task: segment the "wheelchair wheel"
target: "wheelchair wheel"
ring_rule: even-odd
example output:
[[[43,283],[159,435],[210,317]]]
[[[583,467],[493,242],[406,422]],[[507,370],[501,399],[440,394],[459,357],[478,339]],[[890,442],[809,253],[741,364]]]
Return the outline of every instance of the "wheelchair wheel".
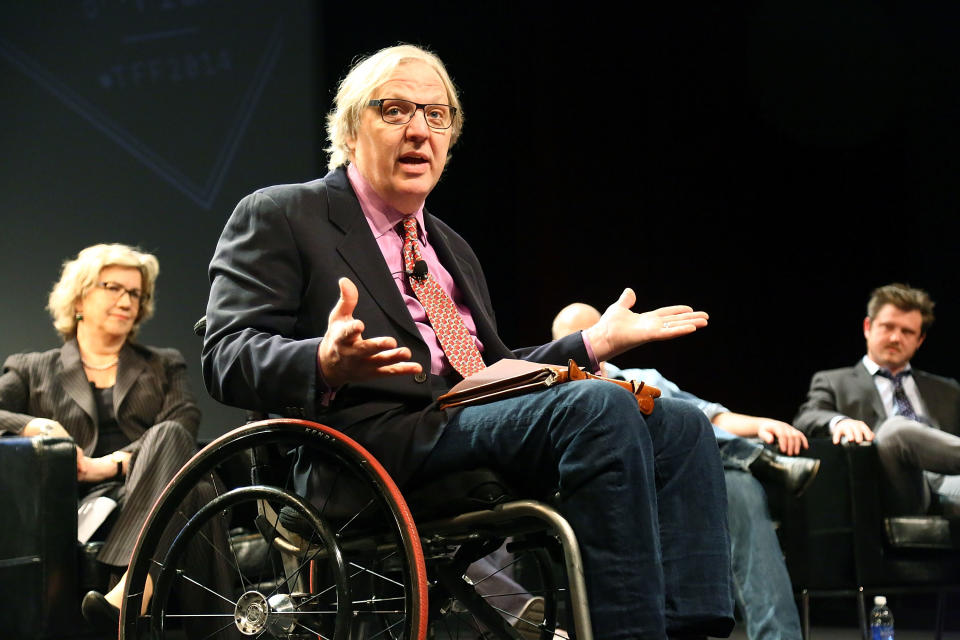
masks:
[[[178,473],[155,504],[142,529],[131,561],[121,613],[121,638],[266,638],[344,640],[353,639],[420,640],[426,636],[427,585],[422,549],[411,515],[395,484],[379,463],[355,442],[334,429],[307,421],[281,419],[256,422],[232,431],[205,447]],[[309,500],[294,492],[295,478],[299,487],[308,487]]]

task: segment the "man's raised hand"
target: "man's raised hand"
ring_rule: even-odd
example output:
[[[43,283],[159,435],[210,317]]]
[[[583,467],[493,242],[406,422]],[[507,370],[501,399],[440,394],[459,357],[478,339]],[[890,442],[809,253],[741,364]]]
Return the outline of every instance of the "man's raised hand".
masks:
[[[626,288],[617,301],[608,307],[597,323],[585,331],[591,346],[598,360],[602,361],[612,358],[633,348],[648,342],[666,340],[689,334],[707,325],[708,315],[701,311],[694,311],[691,307],[683,305],[670,306],[639,314],[630,310],[636,302],[636,296],[632,289]]]
[[[335,389],[345,384],[372,378],[391,375],[411,375],[421,372],[421,364],[409,361],[412,355],[407,347],[397,347],[397,341],[391,336],[363,339],[364,323],[353,317],[359,295],[355,284],[347,278],[339,278],[340,297],[330,313],[326,332],[318,349],[318,363],[325,381],[330,387]]]

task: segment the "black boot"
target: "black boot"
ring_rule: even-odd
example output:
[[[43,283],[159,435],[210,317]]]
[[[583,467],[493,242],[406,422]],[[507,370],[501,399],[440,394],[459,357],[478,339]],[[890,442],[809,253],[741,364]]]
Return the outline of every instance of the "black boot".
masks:
[[[757,479],[783,485],[790,492],[798,498],[810,486],[819,471],[820,459],[779,455],[767,449],[763,449],[761,453],[750,465],[749,469]]]
[[[82,615],[96,632],[118,634],[119,628],[120,610],[109,603],[102,594],[96,591],[89,591],[83,599],[81,607]]]

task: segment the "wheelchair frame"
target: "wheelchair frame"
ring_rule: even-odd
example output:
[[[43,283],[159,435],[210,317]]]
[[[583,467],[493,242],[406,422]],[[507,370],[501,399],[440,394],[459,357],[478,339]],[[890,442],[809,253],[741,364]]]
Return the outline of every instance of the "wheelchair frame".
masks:
[[[273,419],[251,423],[225,434],[197,453],[169,484],[146,520],[133,553],[121,613],[120,638],[165,637],[171,620],[191,624],[205,615],[221,626],[207,637],[234,635],[285,638],[370,638],[424,640],[430,631],[428,589],[450,595],[443,609],[434,603],[434,616],[462,605],[495,639],[512,640],[522,637],[495,609],[484,603],[462,571],[474,556],[451,561],[447,552],[453,549],[459,558],[466,549],[482,555],[506,538],[542,535],[559,543],[569,586],[568,601],[575,639],[592,640],[582,561],[575,535],[566,520],[550,506],[533,500],[515,500],[417,524],[400,490],[377,460],[356,442],[333,428],[303,420]],[[270,464],[257,459],[265,447],[274,445],[306,451],[337,468],[330,492],[348,495],[358,507],[339,513],[352,500],[326,496],[320,508],[293,492],[290,480],[295,468],[290,464],[282,487],[268,476]],[[241,569],[236,545],[228,539],[225,549],[217,550],[208,529],[240,511],[251,513],[256,509],[255,525],[267,548],[261,563],[267,578]],[[190,574],[198,568],[183,555],[193,546],[214,548],[213,559],[233,571],[243,592],[239,597],[221,594],[213,582],[204,586]],[[251,481],[228,491],[214,473],[222,465],[249,455]],[[195,512],[184,512],[183,505],[197,483],[210,481],[217,496]],[[215,603],[207,614],[179,614],[175,594],[180,593],[180,607],[202,595]],[[540,639],[552,638],[557,604],[548,595],[546,620],[540,626]],[[145,614],[141,615],[148,574],[156,585]]]

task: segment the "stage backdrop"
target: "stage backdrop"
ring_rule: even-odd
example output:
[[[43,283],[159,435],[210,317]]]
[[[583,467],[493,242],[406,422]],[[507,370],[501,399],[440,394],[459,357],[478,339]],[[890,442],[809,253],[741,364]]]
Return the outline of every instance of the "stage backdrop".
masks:
[[[126,242],[156,254],[160,263],[156,315],[141,331],[143,343],[180,348],[188,361],[194,391],[204,412],[201,434],[207,438],[242,422],[243,414],[213,402],[202,387],[199,364],[200,340],[192,334],[192,325],[204,312],[208,290],[206,268],[225,220],[242,195],[272,182],[311,179],[318,171],[317,86],[322,86],[315,35],[319,18],[311,3],[296,1],[159,1],[118,2],[93,0],[55,3],[14,3],[5,7],[0,30],[0,121],[4,122],[0,145],[0,301],[0,354],[51,348],[60,344],[43,307],[63,259],[96,242]]]
[[[89,243],[107,240],[139,244],[161,259],[158,315],[143,331],[144,342],[177,346],[187,355],[210,435],[236,423],[235,414],[221,410],[201,389],[192,323],[203,311],[207,289],[205,269],[224,221],[239,198],[264,184],[305,180],[324,173],[321,125],[337,81],[355,57],[401,41],[428,46],[445,59],[463,98],[467,126],[427,207],[463,234],[484,263],[500,326],[508,345],[523,346],[546,342],[553,314],[574,299],[605,307],[628,285],[638,290],[640,309],[685,302],[712,314],[709,328],[683,340],[643,347],[616,360],[622,366],[655,366],[687,389],[741,411],[790,420],[817,369],[850,365],[863,354],[863,307],[872,287],[898,279],[928,289],[937,301],[938,321],[914,365],[948,375],[957,374],[956,220],[960,169],[958,7],[946,4],[811,1],[800,4],[663,3],[622,9],[540,2],[418,4],[228,0],[81,0],[63,3],[18,3],[6,8],[0,32],[0,167],[0,329],[0,354],[58,344],[42,307],[61,260]]]

